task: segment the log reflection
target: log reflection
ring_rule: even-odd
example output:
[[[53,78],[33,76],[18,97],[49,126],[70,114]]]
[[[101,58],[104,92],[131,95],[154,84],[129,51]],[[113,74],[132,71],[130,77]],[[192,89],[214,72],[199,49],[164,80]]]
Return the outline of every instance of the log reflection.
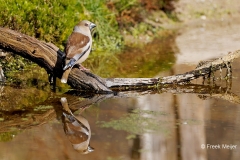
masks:
[[[23,88],[20,93],[17,89],[9,91],[11,87],[7,86],[0,88],[0,98],[1,102],[0,117],[0,134],[8,134],[10,138],[9,138],[4,141],[10,141],[15,137],[23,130],[40,127],[42,125],[58,119],[62,120],[64,132],[66,133],[66,137],[60,137],[64,140],[68,139],[72,145],[74,149],[78,150],[80,153],[85,154],[93,151],[93,148],[89,145],[91,140],[91,130],[88,121],[81,114],[84,110],[93,104],[102,102],[107,99],[131,97],[143,97],[148,94],[157,95],[164,93],[171,93],[175,95],[182,94],[188,98],[190,94],[198,95],[197,99],[199,98],[203,100],[211,98],[223,99],[231,103],[240,104],[240,97],[236,94],[232,93],[230,86],[223,87],[215,85],[214,86],[200,85],[194,85],[191,84],[182,86],[181,85],[167,86],[162,86],[162,88],[149,90],[143,92],[139,91],[119,92],[105,95],[97,94],[88,94],[85,92],[69,92],[63,95],[68,99],[62,98],[60,103],[60,96],[50,97],[42,103],[35,100],[35,104],[30,104],[24,108],[20,108],[14,107],[7,110],[6,107],[11,106],[14,101],[16,102],[17,96],[9,98],[13,91],[17,95],[20,97],[23,92],[27,98],[28,94],[33,94],[33,92],[25,92]],[[139,157],[133,149],[132,154],[133,157]],[[162,101],[167,101],[169,97],[165,97]],[[41,95],[38,91],[34,90],[34,93]],[[142,104],[146,107],[144,99],[143,98]],[[161,106],[153,104],[156,108]],[[179,107],[178,111],[183,107]],[[80,113],[77,116],[76,112]],[[135,142],[138,146],[138,141]],[[145,139],[150,138],[146,136]],[[155,101],[151,100],[149,101],[153,102]],[[202,108],[197,106],[196,108]],[[153,110],[151,107],[149,110]],[[94,129],[93,125],[91,129]],[[62,143],[63,145],[67,143]]]

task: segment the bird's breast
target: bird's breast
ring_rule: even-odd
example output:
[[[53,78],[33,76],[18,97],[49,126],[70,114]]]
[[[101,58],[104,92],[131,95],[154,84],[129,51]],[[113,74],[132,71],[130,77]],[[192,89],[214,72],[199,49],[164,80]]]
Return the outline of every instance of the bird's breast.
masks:
[[[89,48],[82,56],[82,57],[76,62],[80,64],[81,63],[85,61],[88,57],[90,53],[91,49],[91,47],[89,47]]]

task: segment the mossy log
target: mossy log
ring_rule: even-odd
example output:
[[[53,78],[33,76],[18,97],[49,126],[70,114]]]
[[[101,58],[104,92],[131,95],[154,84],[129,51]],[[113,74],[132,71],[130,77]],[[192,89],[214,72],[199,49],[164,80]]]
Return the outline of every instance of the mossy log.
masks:
[[[150,87],[158,85],[159,86],[167,84],[174,84],[185,83],[197,78],[211,74],[211,72],[224,68],[228,68],[230,75],[231,71],[230,62],[234,59],[240,57],[240,49],[232,53],[229,53],[225,56],[214,60],[202,63],[194,70],[181,74],[170,76],[158,78],[102,78],[90,72],[86,71],[82,71],[78,68],[73,68],[69,76],[68,83],[72,88],[97,93],[111,93],[113,89],[114,91],[124,90],[147,89]],[[5,28],[0,28],[0,49],[12,52],[28,59],[36,63],[47,71],[47,73],[54,75],[60,79],[63,73],[62,66],[63,68],[64,57],[58,47],[53,44],[40,41],[34,38],[24,34]]]

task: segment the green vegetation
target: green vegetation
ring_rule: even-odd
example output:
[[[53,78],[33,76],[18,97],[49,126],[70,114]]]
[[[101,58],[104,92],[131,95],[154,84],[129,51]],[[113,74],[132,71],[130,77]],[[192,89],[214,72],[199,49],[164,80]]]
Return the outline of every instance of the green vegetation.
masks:
[[[0,59],[1,64],[4,68],[4,71],[7,72],[14,70],[22,70],[26,64],[31,64],[31,62],[18,55],[12,54],[7,54],[4,58]]]
[[[105,0],[86,0],[82,1],[78,0],[67,0],[69,1],[61,0],[34,0],[30,1],[14,0],[0,0],[1,5],[0,6],[1,13],[0,18],[0,26],[8,27],[15,30],[19,30],[21,32],[45,41],[54,43],[62,49],[67,38],[70,34],[73,28],[80,20],[87,19],[94,22],[98,25],[98,39],[97,48],[104,48],[104,47],[113,49],[113,46],[120,43],[121,40],[120,35],[115,17],[107,8],[105,4]]]
[[[36,107],[35,106],[34,111],[46,111],[53,108],[53,106],[44,105],[40,105]]]
[[[161,18],[164,19],[168,18],[175,22],[174,14],[170,13],[174,8],[172,7],[171,2],[176,0],[90,0],[71,0],[67,1],[63,0],[24,0],[0,0],[0,8],[1,12],[0,17],[0,26],[7,27],[21,32],[47,42],[52,42],[62,50],[63,50],[67,38],[71,33],[73,28],[80,20],[87,19],[97,24],[97,27],[93,34],[94,38],[93,48],[93,52],[86,62],[84,62],[84,66],[91,69],[95,73],[106,77],[115,76],[119,69],[126,65],[114,54],[127,45],[132,45],[132,43],[143,45],[150,42],[156,37],[162,37],[158,32],[163,30],[160,24],[162,24]],[[30,62],[24,60],[18,56],[14,56],[14,58],[10,58],[6,63],[1,60],[1,64],[3,65],[4,71],[23,70],[25,64],[30,64]],[[157,70],[159,73],[159,68],[153,67],[158,62],[153,59],[150,65],[147,64],[143,55],[140,56],[144,58],[139,65],[144,67],[139,68],[134,66],[137,69],[141,70],[146,69],[150,69],[152,72],[149,76],[155,75]],[[161,64],[161,69],[168,68],[174,60],[171,55],[165,64]],[[11,74],[7,73],[9,81],[10,75],[15,75],[15,73]],[[135,60],[135,58],[132,59],[128,56],[124,56],[130,60]],[[163,61],[160,57],[158,61]],[[141,72],[142,76],[147,76]],[[142,54],[150,54],[146,53],[142,52]]]
[[[10,132],[0,133],[0,142],[5,142],[10,141],[15,137],[13,136],[17,135],[17,131],[12,131],[14,132]]]
[[[120,54],[116,56],[109,56],[103,59],[101,56],[104,65],[99,65],[99,67],[93,68],[93,72],[103,77],[127,77],[131,78],[136,77],[151,77],[156,76],[157,73],[164,71],[169,70],[175,62],[176,58],[174,54],[178,49],[174,42],[175,36],[175,32],[165,32],[160,37],[162,38],[156,38],[151,42],[144,46],[133,47],[129,47]]]
[[[122,46],[123,39],[120,32],[133,27],[139,29],[140,32],[146,31],[150,26],[142,23],[144,17],[148,15],[150,10],[162,10],[166,11],[166,8],[172,8],[170,6],[172,0],[156,0],[152,1],[148,0],[142,0],[141,2],[137,0],[70,0],[67,1],[63,0],[24,0],[26,1],[18,0],[0,0],[1,5],[0,6],[1,13],[0,18],[0,26],[8,27],[26,34],[48,42],[51,42],[63,49],[66,40],[73,28],[80,20],[87,19],[97,24],[97,30],[95,36],[96,43],[94,43],[96,50],[115,50]],[[152,30],[155,27],[151,25]],[[138,27],[137,24],[141,24]]]
[[[114,50],[118,49],[121,45],[122,41],[122,37],[121,36],[118,28],[118,24],[116,20],[115,14],[111,12],[110,11],[105,4],[105,0],[87,0],[81,4],[82,8],[81,14],[82,13],[84,13],[83,17],[85,17],[82,19],[88,19],[92,21],[97,24],[96,31],[96,38],[95,36],[96,43],[92,43],[97,47],[93,47],[96,49],[102,51],[110,50]]]

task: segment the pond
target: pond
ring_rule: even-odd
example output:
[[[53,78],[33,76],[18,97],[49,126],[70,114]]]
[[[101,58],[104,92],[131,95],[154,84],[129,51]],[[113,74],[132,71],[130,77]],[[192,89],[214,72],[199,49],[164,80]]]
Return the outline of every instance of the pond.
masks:
[[[202,79],[193,80],[194,85],[189,87],[198,89],[187,92],[183,88],[168,90],[152,90],[141,92],[122,92],[115,95],[87,95],[83,93],[76,93],[58,82],[57,92],[52,92],[48,84],[45,71],[39,69],[36,65],[13,74],[15,78],[11,83],[1,87],[0,131],[1,137],[0,148],[0,159],[16,160],[27,159],[56,159],[60,160],[71,159],[125,160],[170,159],[239,159],[240,155],[240,107],[240,92],[239,88],[240,74],[240,60],[236,59],[233,63],[233,78],[229,81],[217,79],[213,82],[202,84]],[[113,76],[118,77],[155,77],[173,75],[193,70],[199,61],[220,57],[231,51],[239,50],[238,41],[240,37],[235,30],[240,26],[238,21],[225,25],[224,21],[214,22],[210,21],[193,25],[180,31],[178,35],[163,39],[156,39],[150,44],[138,49],[130,48],[120,55],[118,65],[112,67],[114,71],[105,72],[95,69],[103,77]],[[78,132],[71,131],[71,123],[78,123]],[[62,104],[70,108],[74,115],[69,112],[63,112]],[[89,142],[94,151],[84,154]],[[64,96],[67,102],[59,102]],[[216,77],[221,76],[216,73]]]

